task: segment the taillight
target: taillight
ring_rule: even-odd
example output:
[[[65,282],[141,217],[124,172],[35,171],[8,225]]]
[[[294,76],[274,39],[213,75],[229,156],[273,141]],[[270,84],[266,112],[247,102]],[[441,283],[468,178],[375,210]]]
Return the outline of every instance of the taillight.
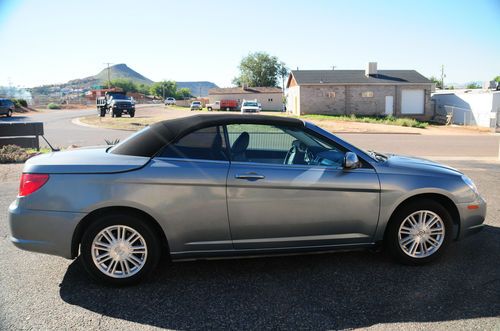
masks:
[[[19,192],[18,196],[26,196],[38,190],[47,182],[49,178],[49,174],[33,174],[23,173],[21,177]]]

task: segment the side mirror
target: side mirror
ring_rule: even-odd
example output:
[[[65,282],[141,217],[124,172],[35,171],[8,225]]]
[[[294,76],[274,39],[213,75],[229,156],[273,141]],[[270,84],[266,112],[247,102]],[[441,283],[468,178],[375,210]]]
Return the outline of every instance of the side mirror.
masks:
[[[347,152],[344,157],[343,164],[343,168],[346,169],[355,169],[359,167],[361,165],[359,160],[356,154],[352,152]]]

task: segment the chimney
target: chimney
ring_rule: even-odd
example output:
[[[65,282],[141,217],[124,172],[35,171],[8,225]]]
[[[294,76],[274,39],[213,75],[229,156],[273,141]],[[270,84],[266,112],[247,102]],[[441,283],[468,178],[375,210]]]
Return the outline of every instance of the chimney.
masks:
[[[367,77],[372,76],[376,76],[377,74],[377,62],[369,62],[367,67],[365,71],[365,74]]]

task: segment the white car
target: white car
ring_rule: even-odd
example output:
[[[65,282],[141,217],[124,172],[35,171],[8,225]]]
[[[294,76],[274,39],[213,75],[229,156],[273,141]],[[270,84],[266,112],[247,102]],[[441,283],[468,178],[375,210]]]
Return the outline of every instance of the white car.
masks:
[[[164,102],[165,105],[176,105],[176,99],[172,97],[169,97],[165,99]]]
[[[247,113],[245,112],[253,113],[257,113],[261,111],[261,107],[257,100],[243,100],[243,102],[241,108],[241,113]]]
[[[199,101],[193,101],[191,104],[190,109],[191,111],[196,110],[202,110],[203,108],[203,106],[201,102]]]

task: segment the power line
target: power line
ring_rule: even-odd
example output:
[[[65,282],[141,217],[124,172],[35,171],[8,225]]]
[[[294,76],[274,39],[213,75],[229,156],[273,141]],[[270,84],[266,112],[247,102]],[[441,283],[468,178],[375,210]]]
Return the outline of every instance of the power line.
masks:
[[[107,65],[107,69],[108,83],[108,90],[111,86],[110,79],[110,65],[114,63],[110,63],[106,62],[107,63],[103,63]]]

